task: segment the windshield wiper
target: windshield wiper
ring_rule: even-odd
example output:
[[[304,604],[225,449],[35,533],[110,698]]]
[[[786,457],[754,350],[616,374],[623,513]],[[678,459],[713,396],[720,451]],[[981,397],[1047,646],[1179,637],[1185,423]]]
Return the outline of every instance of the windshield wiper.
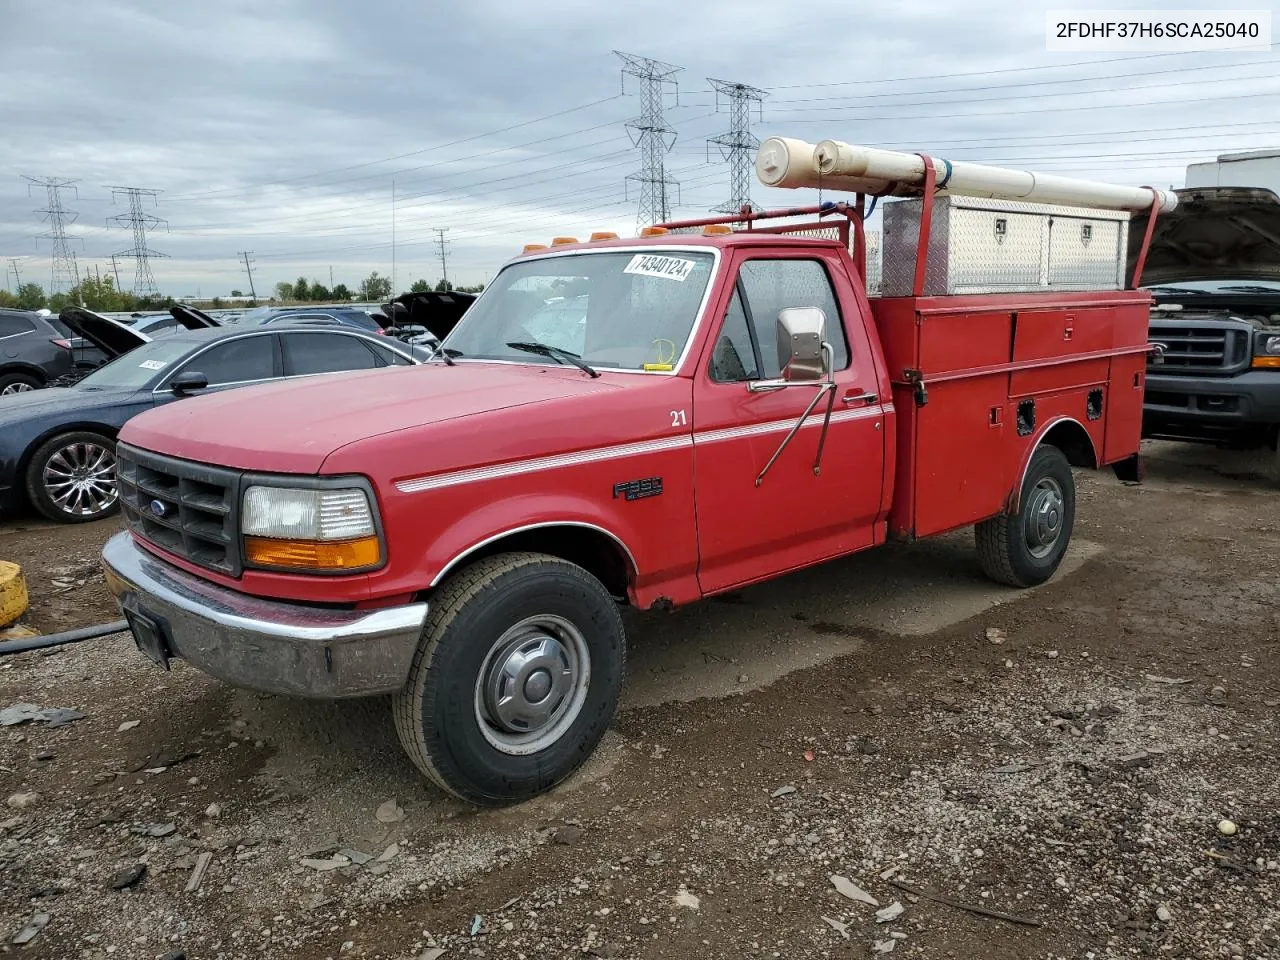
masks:
[[[436,346],[427,360],[428,363],[439,355],[447,365],[451,366],[455,365],[452,356],[461,356],[463,352],[455,349],[446,349],[441,342],[437,342]]]
[[[505,343],[510,348],[515,349],[548,357],[562,363],[566,360],[594,378],[600,377],[600,373],[582,360],[580,355],[564,349],[539,342],[532,342],[518,341]]]
[[[1270,287],[1259,285],[1242,284],[1240,285],[1225,285],[1218,288],[1221,291],[1267,294],[1280,294],[1280,287]]]

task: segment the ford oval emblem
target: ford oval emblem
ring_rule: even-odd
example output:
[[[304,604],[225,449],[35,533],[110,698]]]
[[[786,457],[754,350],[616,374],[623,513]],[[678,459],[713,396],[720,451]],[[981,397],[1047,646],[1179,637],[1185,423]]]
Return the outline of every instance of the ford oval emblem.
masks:
[[[163,502],[157,499],[153,499],[150,504],[150,509],[154,516],[159,517],[164,517],[167,512],[167,507]]]

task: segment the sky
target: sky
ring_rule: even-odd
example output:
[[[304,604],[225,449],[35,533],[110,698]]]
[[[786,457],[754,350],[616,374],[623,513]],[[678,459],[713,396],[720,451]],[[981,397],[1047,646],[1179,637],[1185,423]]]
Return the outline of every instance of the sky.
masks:
[[[437,230],[444,230],[449,279],[467,284],[485,281],[526,243],[599,230],[635,231],[639,193],[625,178],[641,166],[624,124],[642,111],[639,82],[622,76],[618,50],[680,66],[664,98],[665,119],[676,131],[665,172],[680,184],[673,215],[698,217],[730,197],[729,167],[707,139],[730,130],[727,102],[713,93],[707,78],[745,83],[768,91],[751,123],[753,134],[846,141],[1122,183],[1181,186],[1186,165],[1232,151],[1280,147],[1280,63],[1272,52],[1047,52],[1043,11],[1073,4],[974,0],[880,3],[687,0],[682,3],[521,2],[407,3],[402,0],[204,0],[198,4],[145,0],[0,0],[0,266],[17,257],[22,280],[51,285],[49,227],[35,211],[46,206],[46,192],[23,177],[76,180],[61,202],[78,216],[69,231],[80,271],[111,271],[110,256],[133,248],[132,232],[107,220],[130,209],[113,185],[159,190],[145,211],[166,221],[147,234],[157,286],[176,298],[250,291],[241,252],[249,250],[258,294],[298,277],[355,286],[374,269],[399,287],[442,276]],[[753,180],[752,201],[781,207],[814,200],[806,191],[766,190]],[[134,262],[117,260],[124,289],[134,286]]]

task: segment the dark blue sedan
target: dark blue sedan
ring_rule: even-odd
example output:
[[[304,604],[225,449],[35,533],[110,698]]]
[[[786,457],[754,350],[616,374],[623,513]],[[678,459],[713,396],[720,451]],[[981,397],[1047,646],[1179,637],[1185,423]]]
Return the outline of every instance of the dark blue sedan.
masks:
[[[428,357],[431,351],[347,327],[297,327],[274,325],[249,329],[228,327],[183,332],[135,346],[70,387],[32,391],[0,398],[0,506],[15,507],[26,501],[46,518],[61,522],[84,522],[98,519],[118,510],[114,451],[116,434],[127,420],[145,410],[189,396],[290,377],[415,364]]]

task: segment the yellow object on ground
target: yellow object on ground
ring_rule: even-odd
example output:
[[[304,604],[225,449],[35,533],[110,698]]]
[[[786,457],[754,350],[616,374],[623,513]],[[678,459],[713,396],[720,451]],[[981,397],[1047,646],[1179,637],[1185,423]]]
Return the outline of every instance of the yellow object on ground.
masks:
[[[4,627],[18,619],[28,609],[29,601],[25,580],[18,565],[8,561],[0,561],[0,627]]]

